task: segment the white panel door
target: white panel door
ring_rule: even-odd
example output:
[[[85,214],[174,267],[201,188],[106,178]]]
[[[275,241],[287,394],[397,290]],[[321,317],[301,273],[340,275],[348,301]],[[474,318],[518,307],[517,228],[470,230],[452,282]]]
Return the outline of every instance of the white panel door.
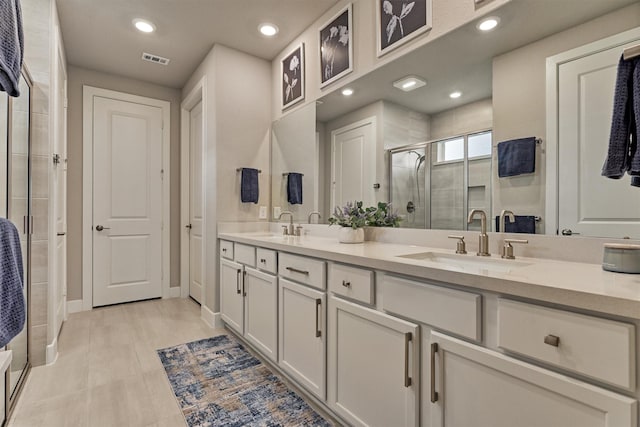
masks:
[[[203,127],[202,102],[200,102],[190,111],[190,130],[189,134],[190,138],[189,171],[189,216],[190,220],[189,239],[189,295],[199,303],[201,303],[202,293],[202,284],[203,222],[203,198],[202,175],[203,150],[202,141],[203,135],[202,131]]]
[[[285,279],[279,278],[279,365],[303,386],[322,400],[326,398],[326,332],[326,308],[326,294],[292,282]]]
[[[418,325],[334,297],[330,297],[329,306],[329,329],[328,400],[330,407],[352,424],[358,426],[406,426],[414,426],[418,424],[420,380],[419,379],[420,349]]]
[[[245,267],[244,281],[245,297],[245,337],[263,354],[272,360],[277,363],[278,310],[278,298],[277,277],[273,275],[261,272],[251,268]]]
[[[232,328],[240,335],[244,335],[244,296],[243,267],[241,264],[221,258],[220,263],[220,310],[222,319],[228,326]]]
[[[53,193],[51,199],[55,225],[55,237],[54,258],[55,266],[53,270],[55,273],[53,302],[54,300],[54,335],[57,336],[61,328],[66,314],[67,272],[67,259],[66,255],[67,247],[67,214],[66,208],[67,204],[67,119],[67,79],[64,61],[58,45],[56,52],[55,94],[54,149],[54,155],[58,156],[53,169]]]
[[[616,79],[617,65],[624,47],[616,47],[589,55],[560,65],[558,73],[558,105],[559,183],[558,187],[559,219],[558,231],[565,229],[582,235],[602,237],[640,236],[640,200],[638,188],[630,186],[630,178],[626,176],[618,181],[601,176],[601,169],[607,154],[613,107],[613,95]]]
[[[365,206],[375,205],[376,200],[374,186],[376,178],[376,130],[374,117],[361,122],[332,132],[332,180],[333,184],[332,201],[332,209],[336,206],[343,206],[348,202],[363,201]]]
[[[93,202],[93,307],[158,297],[162,294],[162,110],[156,107],[95,96],[93,103],[94,155]]]
[[[431,346],[437,346],[437,350],[423,358],[426,363],[423,369],[431,370],[433,365],[435,381],[433,390],[422,397],[427,405],[431,405],[431,426],[438,427],[637,427],[637,401],[633,399],[512,358],[490,350],[438,333],[431,332]]]

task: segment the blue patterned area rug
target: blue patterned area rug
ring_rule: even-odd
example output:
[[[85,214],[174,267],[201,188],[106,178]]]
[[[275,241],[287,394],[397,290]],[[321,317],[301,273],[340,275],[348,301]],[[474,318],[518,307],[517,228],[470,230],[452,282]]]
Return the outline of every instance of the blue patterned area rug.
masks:
[[[221,335],[168,348],[157,351],[189,427],[202,426],[212,427],[223,426],[228,427],[239,426],[328,426],[332,425],[311,408],[304,400],[291,390],[262,363],[248,352],[240,342],[231,336]]]

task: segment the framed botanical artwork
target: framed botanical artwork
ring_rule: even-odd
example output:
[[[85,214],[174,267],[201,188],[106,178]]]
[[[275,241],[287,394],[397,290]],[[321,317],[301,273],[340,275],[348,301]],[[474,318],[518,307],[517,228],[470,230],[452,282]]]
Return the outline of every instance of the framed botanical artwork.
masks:
[[[353,70],[352,61],[353,61],[352,16],[352,4],[350,3],[319,29],[319,45],[321,73],[321,88],[339,79]]]
[[[294,104],[304,99],[304,90],[305,86],[304,77],[305,68],[304,63],[304,43],[301,43],[292,50],[281,62],[282,88],[282,108],[285,109]]]
[[[377,30],[377,51],[379,57],[423,33],[432,28],[432,0],[376,0]]]

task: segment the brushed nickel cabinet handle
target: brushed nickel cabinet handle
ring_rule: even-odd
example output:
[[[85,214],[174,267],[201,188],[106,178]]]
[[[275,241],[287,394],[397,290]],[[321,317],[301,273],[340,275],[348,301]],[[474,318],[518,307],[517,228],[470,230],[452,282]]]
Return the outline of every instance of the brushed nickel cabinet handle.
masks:
[[[245,284],[247,272],[245,271],[247,270],[243,271],[242,291],[243,298],[244,297],[246,297],[247,293],[246,294]]]
[[[317,337],[321,337],[321,331],[319,327],[319,315],[318,308],[321,307],[322,301],[322,300],[318,298],[315,302],[316,302],[316,329],[315,336]]]
[[[292,272],[301,274],[305,275],[309,275],[309,271],[305,271],[301,270],[291,267],[286,267],[286,270],[288,270]]]
[[[343,280],[342,282],[342,286],[348,288],[352,287],[351,286],[351,283],[347,281]]]
[[[550,335],[545,336],[544,341],[545,344],[555,347],[557,347],[559,346],[560,338],[557,336],[549,334]]]
[[[411,378],[409,374],[409,344],[412,340],[412,333],[408,331],[405,335],[404,351],[405,355],[404,360],[404,386],[407,388],[411,386],[412,382]]]
[[[430,357],[430,399],[432,403],[438,402],[438,394],[435,389],[435,356],[439,349],[438,343],[432,343],[430,348],[431,352]]]
[[[241,294],[240,285],[240,275],[242,271],[241,269],[237,269],[237,274],[236,278],[237,284],[237,294]]]

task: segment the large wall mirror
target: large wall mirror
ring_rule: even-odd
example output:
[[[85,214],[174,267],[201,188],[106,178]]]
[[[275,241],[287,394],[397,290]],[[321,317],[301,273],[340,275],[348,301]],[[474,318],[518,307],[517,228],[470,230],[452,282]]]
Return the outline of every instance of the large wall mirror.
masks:
[[[631,189],[627,182],[602,179],[599,172],[606,154],[617,62],[624,47],[640,41],[640,4],[634,0],[513,0],[493,13],[500,21],[498,28],[482,34],[474,21],[348,84],[355,92],[347,98],[337,89],[312,104],[292,112],[274,124],[274,130],[297,127],[298,134],[285,142],[286,137],[274,137],[273,144],[274,207],[291,210],[282,195],[282,165],[291,149],[285,144],[296,143],[294,164],[300,159],[299,167],[318,172],[304,176],[305,184],[314,189],[311,197],[295,207],[297,221],[306,222],[308,213],[319,210],[325,223],[334,207],[354,198],[369,204],[390,200],[403,218],[402,227],[461,230],[477,228],[477,223],[466,224],[466,213],[472,208],[483,208],[492,219],[491,230],[495,230],[495,217],[505,208],[517,215],[534,219],[534,231],[539,234],[576,234],[592,236],[640,238],[640,189]],[[497,144],[502,141],[533,136],[539,140],[535,150],[535,172],[506,178],[498,178]],[[406,93],[392,84],[408,76],[419,76],[427,85]],[[608,57],[592,69],[584,69],[578,60],[602,51],[609,51]],[[600,199],[603,192],[613,194],[612,186],[619,192],[612,197],[633,202],[617,204],[624,207],[613,212]],[[309,125],[312,110],[315,114],[315,123]]]

